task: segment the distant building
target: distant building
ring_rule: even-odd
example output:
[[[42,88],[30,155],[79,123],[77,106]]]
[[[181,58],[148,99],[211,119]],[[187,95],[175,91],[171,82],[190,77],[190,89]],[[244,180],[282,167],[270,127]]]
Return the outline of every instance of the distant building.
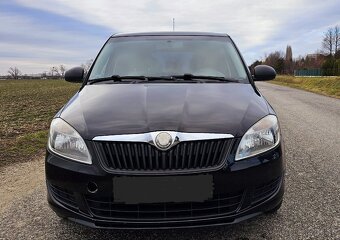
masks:
[[[312,54],[308,54],[307,53],[306,58],[313,60],[317,60],[324,59],[325,57],[325,55],[319,53],[316,53]]]

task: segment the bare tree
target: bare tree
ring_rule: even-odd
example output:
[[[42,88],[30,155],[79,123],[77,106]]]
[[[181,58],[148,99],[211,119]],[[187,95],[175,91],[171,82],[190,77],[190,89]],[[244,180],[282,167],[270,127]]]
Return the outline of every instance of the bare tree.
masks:
[[[66,68],[62,63],[59,67],[59,69],[61,77],[65,77],[64,76],[66,70]]]
[[[334,39],[333,30],[334,29],[330,28],[324,33],[324,37],[322,41],[322,46],[324,50],[328,53],[331,57],[333,52]]]
[[[249,69],[252,75],[253,73],[254,75],[254,70],[256,66],[263,64],[264,63],[260,60],[255,60],[249,67]]]
[[[54,66],[50,68],[50,72],[52,77],[55,76],[59,76],[60,75],[59,72],[58,67]]]
[[[10,67],[8,71],[9,74],[11,78],[16,79],[18,79],[21,74],[21,71],[16,67]]]
[[[340,51],[340,29],[339,25],[338,25],[334,27],[334,49],[335,49],[334,53],[336,54],[338,51],[339,49]]]
[[[276,51],[269,54],[270,55],[265,56],[265,59],[264,64],[270,65],[271,66],[275,69],[277,73],[283,73],[284,67],[284,62],[285,60],[283,52],[279,51]]]
[[[81,67],[84,68],[85,75],[86,75],[91,67],[92,63],[93,63],[93,59],[89,59],[91,60],[87,60],[86,63],[81,64]]]

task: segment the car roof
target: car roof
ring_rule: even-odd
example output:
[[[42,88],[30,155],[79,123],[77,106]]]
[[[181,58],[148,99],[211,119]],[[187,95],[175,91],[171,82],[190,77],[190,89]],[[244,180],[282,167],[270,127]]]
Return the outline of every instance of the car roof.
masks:
[[[223,33],[203,32],[182,32],[170,31],[168,32],[147,32],[127,33],[120,33],[114,34],[110,37],[116,38],[114,37],[123,37],[142,36],[204,36],[223,37],[229,37],[227,34]]]

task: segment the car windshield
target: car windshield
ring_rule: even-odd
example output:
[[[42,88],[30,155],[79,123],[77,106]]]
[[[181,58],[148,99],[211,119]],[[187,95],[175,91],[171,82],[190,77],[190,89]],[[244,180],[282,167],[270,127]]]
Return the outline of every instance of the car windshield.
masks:
[[[200,76],[207,76],[220,77],[238,80],[241,82],[248,82],[247,74],[243,63],[238,53],[230,39],[226,37],[190,36],[136,36],[132,37],[115,37],[110,39],[103,48],[94,64],[93,68],[89,76],[89,80],[104,78],[108,78],[112,76],[144,76],[148,77],[171,76],[186,74],[190,74]]]

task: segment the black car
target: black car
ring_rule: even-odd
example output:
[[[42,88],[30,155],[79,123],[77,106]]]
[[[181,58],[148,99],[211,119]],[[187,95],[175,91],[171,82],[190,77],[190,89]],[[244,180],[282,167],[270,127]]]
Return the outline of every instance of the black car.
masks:
[[[80,89],[56,115],[51,124],[46,155],[46,179],[49,204],[58,216],[95,228],[174,228],[229,224],[236,223],[266,212],[275,212],[280,208],[283,197],[285,164],[278,120],[275,112],[255,86],[254,81],[274,79],[276,74],[274,69],[268,66],[260,65],[250,72],[234,43],[228,35],[211,33],[176,32],[119,34],[109,37],[86,75],[80,66],[69,70],[65,74],[66,81],[82,83]]]

